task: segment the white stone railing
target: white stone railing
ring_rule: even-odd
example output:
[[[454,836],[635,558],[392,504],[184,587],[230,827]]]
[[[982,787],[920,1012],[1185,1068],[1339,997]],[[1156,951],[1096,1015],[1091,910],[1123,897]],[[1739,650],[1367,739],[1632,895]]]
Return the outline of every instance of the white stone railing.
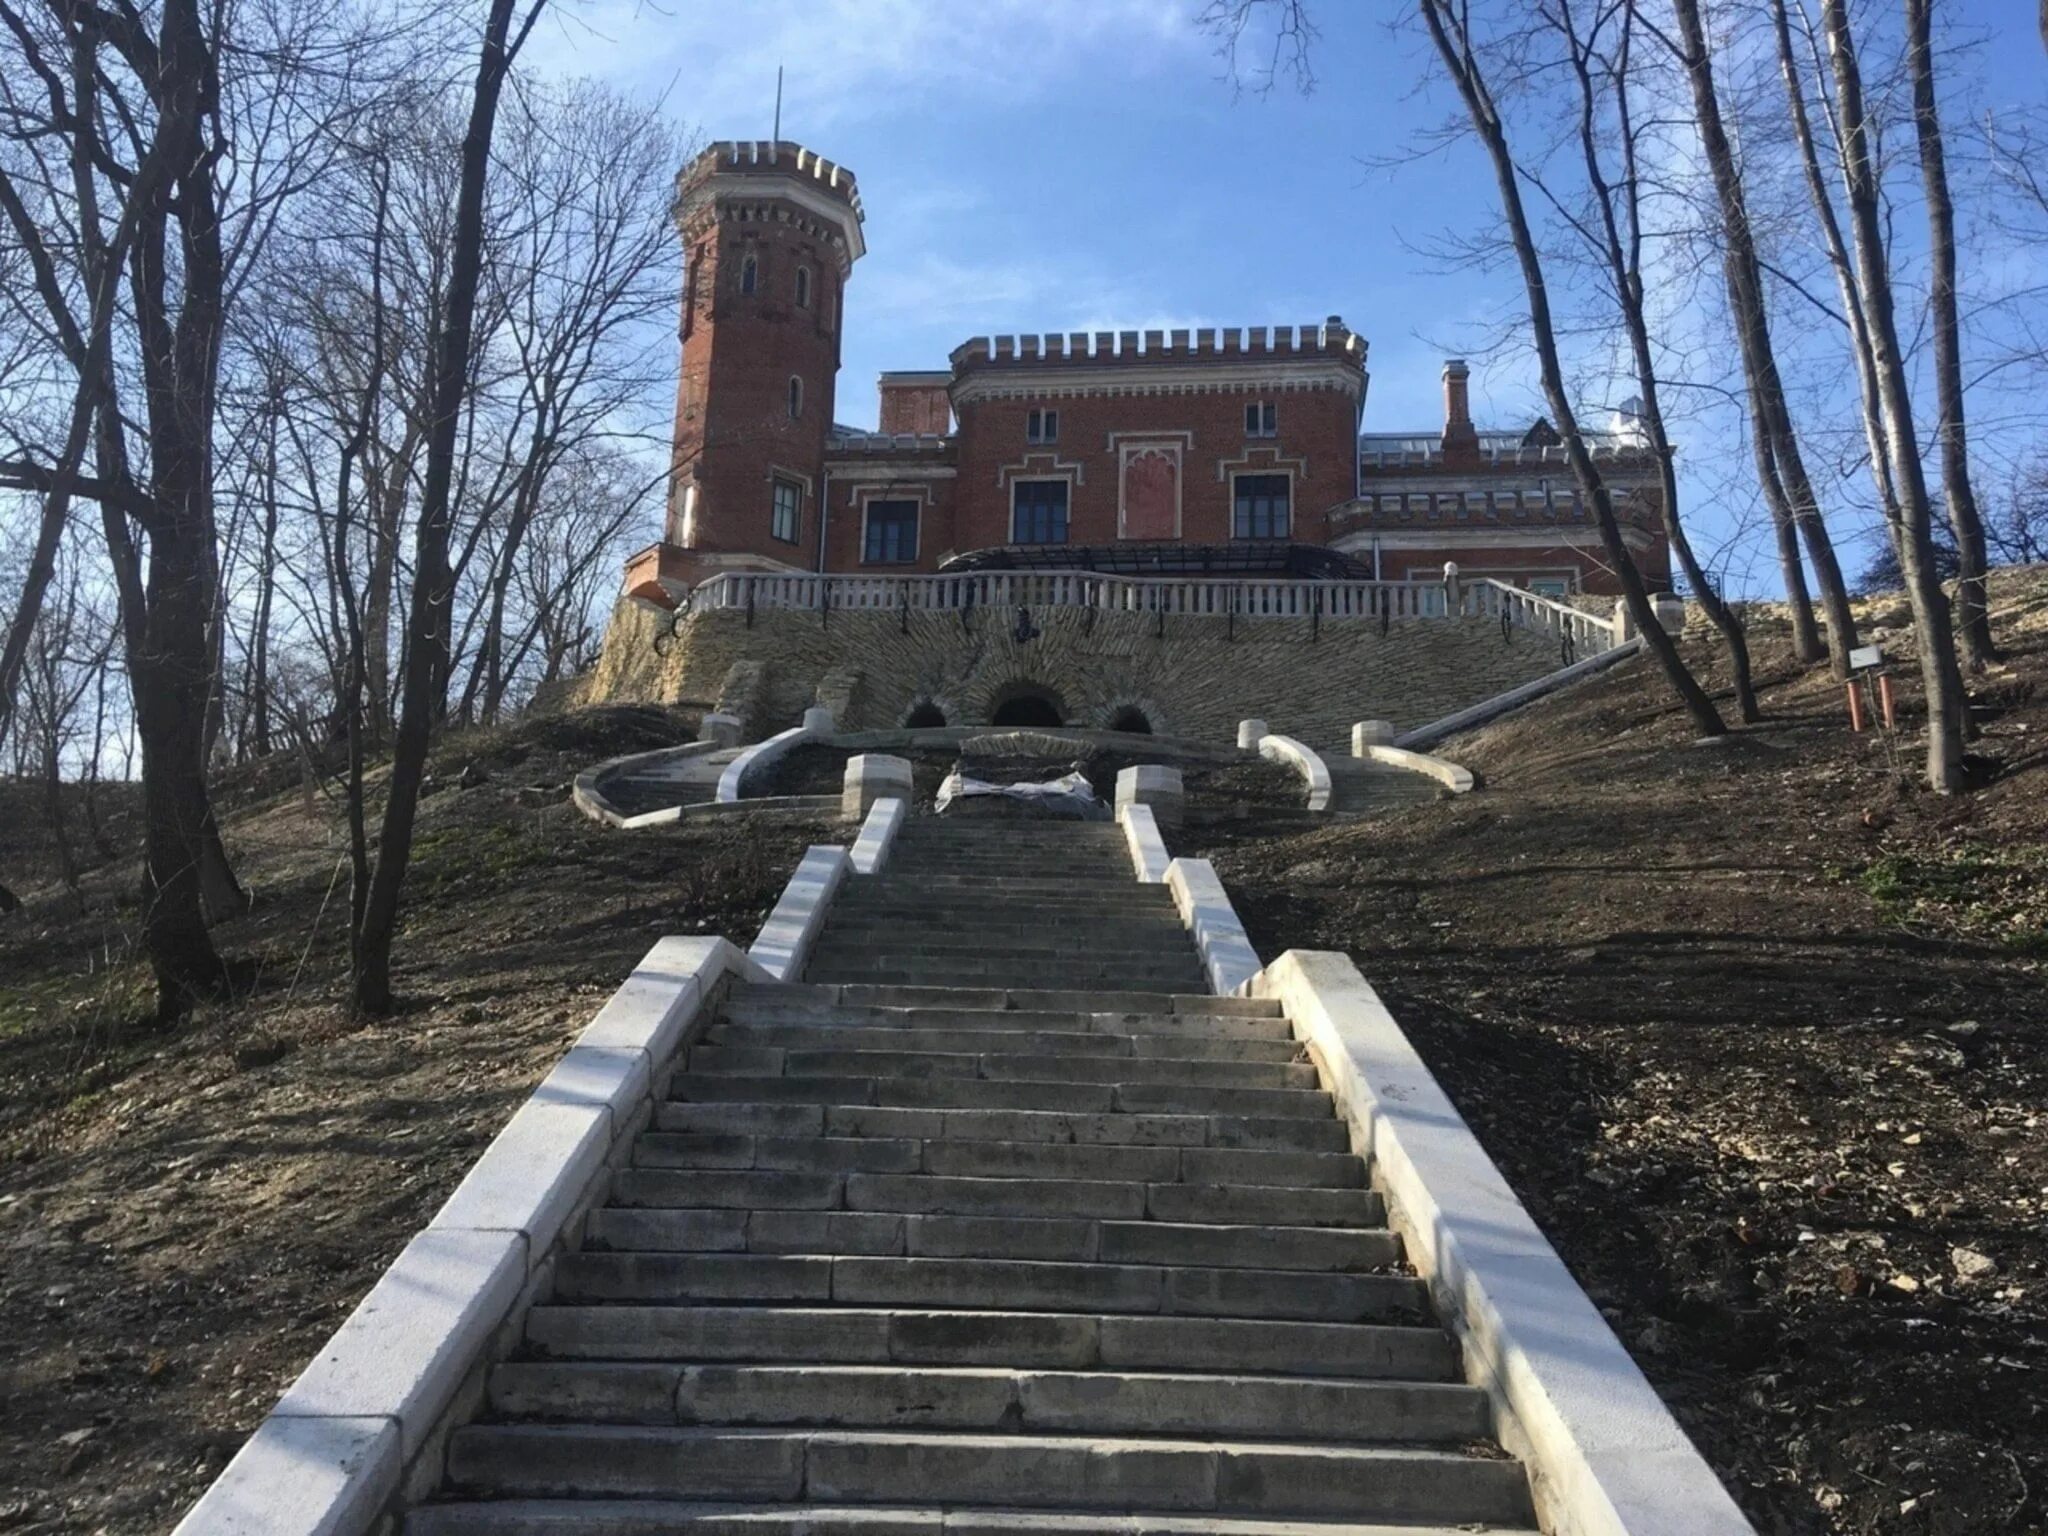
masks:
[[[1078,572],[988,572],[909,576],[838,576],[774,573],[726,573],[707,580],[692,594],[695,609],[904,610],[956,612],[979,607],[1075,607],[1111,611],[1223,617],[1321,617],[1327,619],[1406,619],[1444,617],[1447,587],[1440,581],[1401,582],[1190,578],[1137,578]]]
[[[1488,577],[1479,577],[1464,584],[1459,601],[1463,613],[1492,617],[1505,615],[1513,626],[1562,637],[1569,636],[1580,659],[1609,651],[1621,638],[1615,621],[1574,607],[1567,603]]]

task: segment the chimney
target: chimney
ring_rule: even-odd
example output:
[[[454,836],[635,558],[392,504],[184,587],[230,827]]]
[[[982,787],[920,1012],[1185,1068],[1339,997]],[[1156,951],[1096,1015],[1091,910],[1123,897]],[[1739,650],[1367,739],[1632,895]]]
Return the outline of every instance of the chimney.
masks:
[[[1477,468],[1479,464],[1479,447],[1477,434],[1471,418],[1469,404],[1469,369],[1464,359],[1450,359],[1445,362],[1442,372],[1445,408],[1444,426],[1441,441],[1443,460],[1447,467]]]
[[[950,372],[884,372],[879,379],[879,429],[882,433],[945,435],[951,427],[948,387],[952,377]]]

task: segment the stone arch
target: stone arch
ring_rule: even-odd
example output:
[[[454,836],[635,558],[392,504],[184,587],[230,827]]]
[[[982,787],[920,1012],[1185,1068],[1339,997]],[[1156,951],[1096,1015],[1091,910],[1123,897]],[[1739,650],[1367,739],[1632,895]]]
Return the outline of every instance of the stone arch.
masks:
[[[1115,707],[1109,714],[1103,728],[1110,731],[1138,734],[1154,734],[1154,728],[1150,717],[1143,708],[1133,703],[1125,703]]]
[[[901,723],[903,728],[912,729],[944,727],[950,724],[946,711],[938,701],[925,696],[914,702],[904,716]]]
[[[1058,693],[1045,685],[1030,681],[1017,681],[1004,685],[990,701],[989,723],[996,726],[1015,727],[1060,727],[1066,723],[1066,708]]]

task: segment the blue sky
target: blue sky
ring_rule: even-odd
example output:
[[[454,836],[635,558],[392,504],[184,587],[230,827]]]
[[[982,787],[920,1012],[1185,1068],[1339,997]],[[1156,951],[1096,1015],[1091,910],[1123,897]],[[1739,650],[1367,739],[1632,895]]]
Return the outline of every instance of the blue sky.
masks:
[[[1415,250],[1451,229],[1484,230],[1496,216],[1491,176],[1470,145],[1390,173],[1362,162],[1399,149],[1452,105],[1418,34],[1387,25],[1407,8],[1380,0],[1329,0],[1318,6],[1317,91],[1233,94],[1211,41],[1193,25],[1201,0],[671,0],[667,15],[637,0],[598,0],[543,23],[528,63],[551,72],[592,74],[665,101],[673,117],[710,138],[768,138],[778,62],[786,67],[782,135],[849,165],[861,182],[869,250],[849,285],[837,419],[872,425],[875,375],[883,369],[940,367],[961,339],[987,333],[1307,323],[1338,312],[1371,343],[1367,430],[1430,429],[1440,421],[1439,366],[1523,306],[1513,272],[1448,271]],[[2048,73],[2030,0],[1967,0],[1968,23],[2012,44],[1981,50],[1991,94],[2039,101]],[[1530,361],[1515,355],[1476,370],[1473,408],[1483,424],[1523,424],[1539,409]],[[1695,514],[1711,545],[1731,543],[1749,512],[1702,488]],[[1703,421],[1693,435],[1710,441],[1720,429]]]

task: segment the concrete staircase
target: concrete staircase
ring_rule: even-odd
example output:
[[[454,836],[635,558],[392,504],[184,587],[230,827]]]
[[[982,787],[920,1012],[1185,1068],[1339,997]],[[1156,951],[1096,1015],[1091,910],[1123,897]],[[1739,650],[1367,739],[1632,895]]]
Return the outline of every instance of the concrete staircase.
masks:
[[[1433,802],[1447,794],[1440,784],[1422,774],[1365,759],[1331,756],[1324,759],[1331,779],[1331,800],[1328,808],[1331,814],[1362,818],[1385,814],[1417,804]]]
[[[1112,824],[923,816],[906,822],[881,878],[853,881],[834,902],[806,973],[811,981],[1004,989],[1078,988],[1093,991],[1196,992],[1207,990],[1200,959],[1165,886],[1136,883],[1122,830]]]
[[[1117,892],[1106,828],[990,823],[909,828],[885,872],[842,894],[808,983],[737,986],[671,1081],[670,1095],[527,1325],[523,1350],[491,1371],[483,1414],[451,1435],[443,1494],[406,1517],[407,1536],[1226,1536],[1445,1532],[1533,1524],[1526,1475],[1491,1442],[1488,1409],[1403,1258],[1361,1161],[1275,1003],[1197,994],[1186,935],[1126,873]],[[1091,990],[1073,990],[1076,967],[1104,971]],[[843,978],[911,973],[928,984]]]

